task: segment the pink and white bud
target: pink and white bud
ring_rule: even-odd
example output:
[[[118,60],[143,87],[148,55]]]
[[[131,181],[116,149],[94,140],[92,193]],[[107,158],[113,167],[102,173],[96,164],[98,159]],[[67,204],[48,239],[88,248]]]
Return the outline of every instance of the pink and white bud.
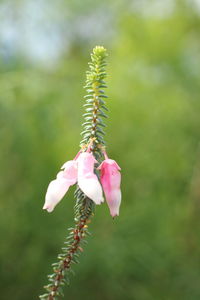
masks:
[[[109,207],[111,216],[114,217],[119,215],[119,209],[121,202],[121,189],[120,191],[121,175],[119,171],[120,170],[121,170],[117,163],[113,160],[106,158],[101,164],[98,168],[101,172],[100,180],[103,187],[103,188],[107,203]]]
[[[97,177],[94,173],[94,164],[97,163],[97,162],[92,153],[84,152],[79,155],[79,156],[77,160],[78,164],[78,184],[83,193],[97,204],[101,204],[104,201],[103,196],[101,185]]]
[[[71,185],[74,185],[77,181],[77,162],[73,160],[65,163],[65,164],[60,168],[65,170],[61,171],[57,174],[57,178],[55,180],[51,181],[48,187],[45,199],[45,203],[43,207],[44,210],[45,208],[48,212],[52,212],[56,205],[59,203],[66,193]]]

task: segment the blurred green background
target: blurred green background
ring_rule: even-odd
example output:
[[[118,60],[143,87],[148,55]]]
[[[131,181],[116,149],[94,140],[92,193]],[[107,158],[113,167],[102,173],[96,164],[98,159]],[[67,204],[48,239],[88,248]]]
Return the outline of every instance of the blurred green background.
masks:
[[[69,226],[73,225],[73,187],[51,215],[42,210],[47,184],[54,178],[63,162],[74,157],[79,148],[80,135],[82,119],[85,73],[91,50],[95,45],[104,45],[109,51],[108,103],[110,117],[107,123],[107,150],[110,156],[118,162],[122,169],[122,191],[123,195],[120,216],[113,221],[105,204],[98,206],[90,227],[91,235],[80,259],[81,263],[73,267],[77,276],[71,278],[71,285],[65,289],[65,299],[144,300],[200,300],[200,145],[200,98],[200,0],[175,1],[171,0],[100,0],[67,0],[52,1],[44,0],[0,1],[0,203],[0,232],[1,236],[0,255],[1,264],[0,275],[0,299],[31,300],[43,292],[42,286],[47,283],[46,275],[51,273],[51,263],[55,262]]]

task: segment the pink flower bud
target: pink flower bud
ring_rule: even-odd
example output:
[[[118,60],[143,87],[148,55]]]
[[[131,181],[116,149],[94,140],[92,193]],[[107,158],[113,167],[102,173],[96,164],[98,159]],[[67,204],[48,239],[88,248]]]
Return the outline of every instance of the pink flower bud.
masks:
[[[44,210],[45,208],[48,212],[52,212],[56,205],[59,203],[66,193],[71,185],[75,184],[77,181],[77,162],[73,160],[65,163],[65,164],[60,168],[65,170],[61,171],[57,174],[57,178],[55,180],[51,181],[48,187],[45,199],[45,203],[43,207]]]
[[[84,152],[79,155],[79,156],[77,160],[78,164],[78,184],[80,188],[84,193],[84,194],[92,200],[97,204],[102,204],[100,203],[104,201],[102,189],[99,181],[97,177],[94,173],[94,164],[97,162],[92,153]]]
[[[103,188],[107,203],[109,207],[111,216],[114,217],[119,215],[119,209],[121,201],[121,189],[120,191],[121,175],[119,171],[120,170],[121,170],[117,163],[113,160],[109,159],[105,159],[98,168],[101,172],[100,180],[103,187]]]

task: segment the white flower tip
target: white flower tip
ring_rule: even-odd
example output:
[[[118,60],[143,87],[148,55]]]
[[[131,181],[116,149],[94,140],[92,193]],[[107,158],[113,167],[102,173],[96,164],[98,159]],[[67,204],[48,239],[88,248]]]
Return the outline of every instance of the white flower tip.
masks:
[[[98,198],[91,199],[96,203],[94,204],[99,205],[104,202],[104,198],[102,197]]]
[[[45,204],[43,207],[43,210],[47,210],[49,213],[53,211],[54,209],[54,208]]]

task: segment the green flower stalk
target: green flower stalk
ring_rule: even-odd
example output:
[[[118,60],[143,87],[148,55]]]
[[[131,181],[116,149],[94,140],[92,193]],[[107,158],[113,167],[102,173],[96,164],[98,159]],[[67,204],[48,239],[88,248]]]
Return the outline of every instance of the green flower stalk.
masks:
[[[62,253],[58,255],[58,262],[53,264],[53,274],[48,275],[49,282],[45,287],[46,293],[40,296],[40,299],[56,300],[63,295],[62,287],[69,283],[70,273],[72,273],[72,263],[78,263],[79,254],[83,251],[83,246],[85,242],[85,237],[89,234],[88,229],[88,224],[93,214],[95,205],[101,204],[104,200],[103,193],[104,193],[112,217],[119,215],[119,209],[121,201],[121,196],[120,185],[121,179],[120,168],[114,160],[108,158],[105,148],[104,134],[103,127],[105,127],[103,119],[108,117],[105,112],[107,110],[105,101],[107,97],[104,90],[107,87],[105,81],[107,75],[105,70],[106,64],[107,51],[104,47],[98,46],[93,49],[91,56],[91,61],[89,64],[89,71],[86,72],[86,83],[85,87],[87,94],[85,97],[85,111],[84,115],[85,122],[83,123],[82,140],[80,143],[80,150],[73,160],[65,162],[55,180],[51,181],[48,187],[43,208],[51,213],[55,207],[61,200],[72,185],[77,184],[75,193],[76,203],[74,209],[75,217],[74,219],[75,223],[74,227],[69,229],[69,233],[65,241],[62,249]]]

